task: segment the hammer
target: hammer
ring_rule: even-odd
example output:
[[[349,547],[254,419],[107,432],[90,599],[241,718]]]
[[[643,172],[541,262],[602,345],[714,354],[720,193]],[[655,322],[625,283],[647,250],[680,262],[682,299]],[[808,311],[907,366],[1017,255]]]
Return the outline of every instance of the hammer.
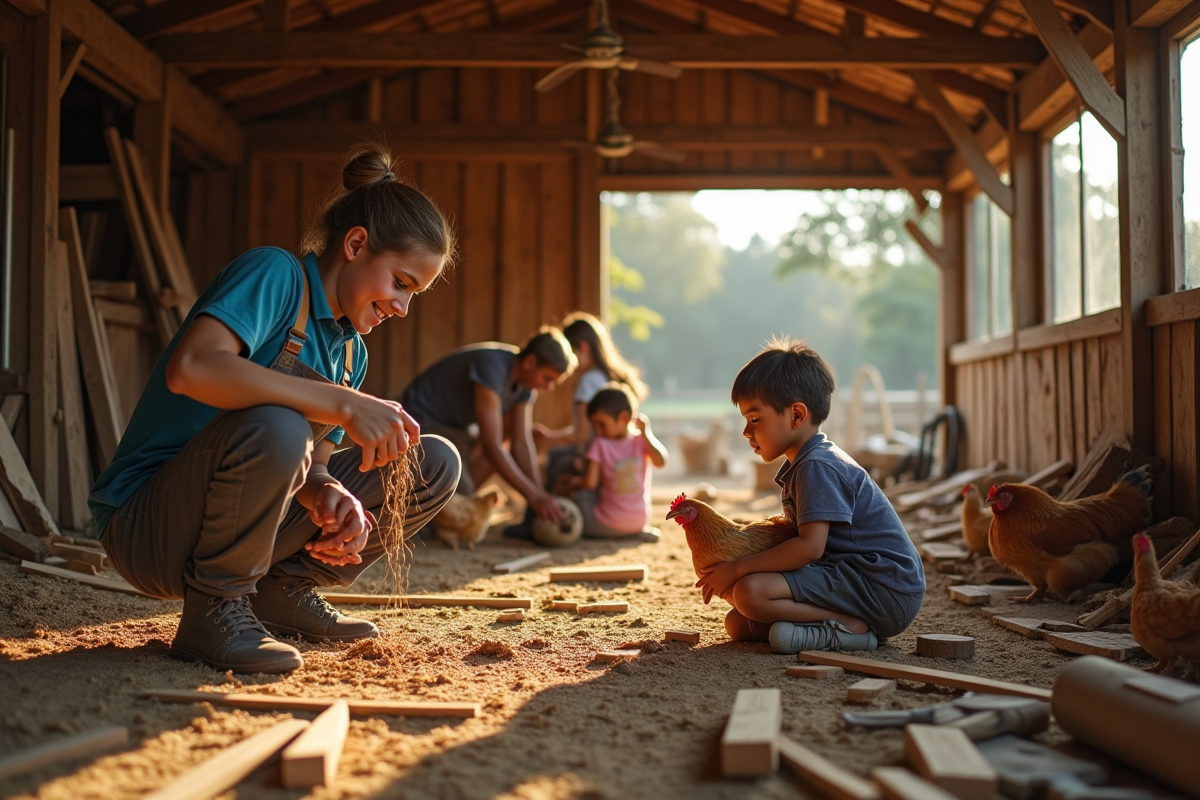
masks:
[[[1050,704],[1031,700],[1029,703],[1017,705],[1011,707],[980,712],[946,724],[944,727],[953,727],[962,729],[972,741],[980,741],[1004,734],[1012,734],[1020,736],[1031,736],[1045,731],[1050,725]]]

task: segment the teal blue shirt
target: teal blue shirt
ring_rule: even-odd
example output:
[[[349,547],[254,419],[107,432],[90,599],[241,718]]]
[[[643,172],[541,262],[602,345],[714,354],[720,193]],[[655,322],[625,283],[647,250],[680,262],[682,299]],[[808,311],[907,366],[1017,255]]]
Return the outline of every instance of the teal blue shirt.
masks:
[[[310,253],[302,261],[281,248],[263,247],[248,251],[225,267],[202,294],[155,365],[110,465],[98,479],[88,500],[99,532],[104,530],[112,514],[124,504],[142,483],[179,452],[220,410],[168,390],[165,370],[178,343],[197,315],[208,314],[228,326],[245,344],[241,356],[268,368],[280,352],[299,311],[303,286],[301,270],[307,275],[311,299],[306,341],[298,359],[335,383],[342,380],[346,340],[354,340],[352,386],[358,389],[366,375],[367,353],[363,341],[347,319],[335,320],[324,292],[315,256]],[[336,427],[327,437],[336,444],[342,441],[343,431]]]

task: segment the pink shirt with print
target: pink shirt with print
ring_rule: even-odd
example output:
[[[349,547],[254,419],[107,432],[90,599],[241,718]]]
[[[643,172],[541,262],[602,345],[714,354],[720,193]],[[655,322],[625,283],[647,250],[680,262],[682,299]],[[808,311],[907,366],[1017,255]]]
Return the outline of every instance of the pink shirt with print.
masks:
[[[641,531],[647,524],[650,512],[651,488],[649,456],[651,449],[640,431],[632,430],[625,439],[594,438],[585,457],[599,464],[601,472],[595,517],[600,522],[614,529],[631,532]]]

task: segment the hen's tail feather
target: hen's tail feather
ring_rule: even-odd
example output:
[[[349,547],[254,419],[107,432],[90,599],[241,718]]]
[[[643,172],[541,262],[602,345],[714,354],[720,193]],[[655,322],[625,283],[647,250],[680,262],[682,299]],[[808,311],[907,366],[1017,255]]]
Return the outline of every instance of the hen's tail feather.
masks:
[[[1153,496],[1154,484],[1154,478],[1146,466],[1143,466],[1138,468],[1124,473],[1117,481],[1127,483],[1140,491],[1145,497],[1150,498]]]

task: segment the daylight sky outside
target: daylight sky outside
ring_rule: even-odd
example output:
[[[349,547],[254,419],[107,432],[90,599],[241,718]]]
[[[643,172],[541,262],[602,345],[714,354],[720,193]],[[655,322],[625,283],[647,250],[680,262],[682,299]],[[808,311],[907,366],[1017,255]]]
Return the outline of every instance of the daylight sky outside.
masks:
[[[821,207],[820,193],[812,191],[768,190],[708,190],[697,192],[693,200],[693,207],[716,225],[718,241],[736,250],[744,249],[756,233],[771,245],[777,244],[782,235],[794,229],[798,218],[804,213]]]

